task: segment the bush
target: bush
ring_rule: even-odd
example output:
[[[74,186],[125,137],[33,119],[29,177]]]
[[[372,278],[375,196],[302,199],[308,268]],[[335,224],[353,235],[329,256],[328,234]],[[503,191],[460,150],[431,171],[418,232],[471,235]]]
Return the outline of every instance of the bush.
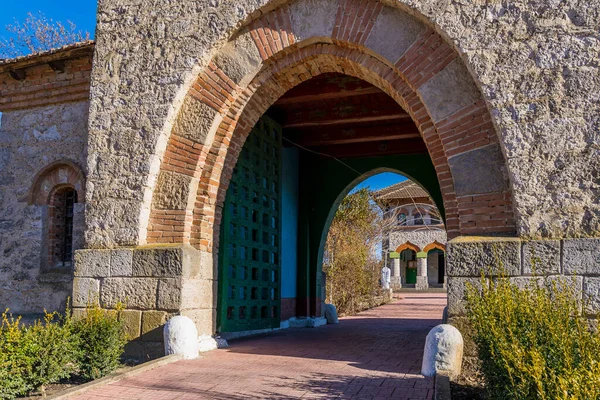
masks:
[[[126,338],[122,320],[119,318],[123,307],[120,305],[114,310],[108,310],[102,309],[97,303],[88,305],[86,312],[81,318],[74,322],[74,330],[81,340],[81,349],[79,361],[79,374],[86,379],[96,379],[104,376],[113,371],[120,366],[120,358],[123,353],[126,342]]]
[[[600,399],[600,336],[591,330],[588,321],[581,313],[582,305],[578,299],[574,288],[568,286],[565,280],[546,285],[541,283],[543,278],[535,278],[526,288],[520,288],[504,277],[488,285],[482,278],[482,288],[469,286],[467,290],[467,305],[468,317],[473,329],[474,339],[477,345],[486,387],[489,398],[508,399]]]
[[[20,319],[13,319],[4,312],[0,340],[0,349],[3,361],[0,365],[1,398],[11,398],[17,395],[22,395],[37,389],[44,393],[46,385],[57,382],[63,378],[69,377],[77,368],[77,353],[79,338],[72,333],[71,320],[69,316],[61,318],[55,313],[46,313],[43,321],[37,321],[31,326],[27,327],[19,326]]]
[[[26,372],[31,364],[30,360],[21,347],[23,332],[19,326],[20,319],[14,319],[5,312],[2,315],[2,323],[0,327],[0,399],[11,399],[17,396],[25,394],[30,390],[25,379]]]
[[[44,392],[47,385],[75,375],[87,379],[94,379],[104,376],[117,368],[126,341],[122,322],[119,317],[122,305],[115,310],[103,310],[96,303],[88,306],[86,312],[77,320],[72,319],[70,309],[66,310],[65,316],[60,316],[56,313],[46,313],[43,321],[36,321],[32,326],[26,326],[20,322],[20,318],[13,318],[7,311],[3,313],[0,328],[0,399],[10,399],[28,394],[36,390]]]

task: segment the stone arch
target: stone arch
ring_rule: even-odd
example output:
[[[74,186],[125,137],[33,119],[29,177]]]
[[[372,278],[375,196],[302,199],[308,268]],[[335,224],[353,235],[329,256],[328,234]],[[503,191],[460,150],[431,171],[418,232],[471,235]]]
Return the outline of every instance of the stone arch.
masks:
[[[427,253],[432,250],[436,249],[446,252],[446,248],[445,245],[436,241],[433,242],[424,247],[423,251],[426,253]]]
[[[68,160],[62,160],[51,163],[38,172],[34,178],[33,183],[29,191],[27,200],[29,204],[42,205],[48,204],[51,196],[57,189],[64,187],[71,187],[77,191],[78,202],[85,202],[85,177],[81,169],[74,163]]]
[[[190,89],[169,138],[154,192],[146,239],[147,243],[189,243],[203,251],[214,252],[218,246],[218,231],[221,215],[221,207],[237,157],[252,126],[275,100],[296,85],[322,73],[339,72],[365,80],[387,93],[409,113],[423,137],[436,170],[446,213],[446,227],[450,238],[460,235],[500,233],[511,234],[515,231],[512,197],[504,160],[490,114],[472,77],[456,52],[439,34],[403,11],[375,2],[359,0],[317,2],[302,0],[272,10],[244,27],[215,55]]]
[[[421,251],[420,248],[416,245],[410,242],[407,242],[397,247],[395,251],[398,253],[400,253],[405,250],[412,250],[416,252],[417,253]]]

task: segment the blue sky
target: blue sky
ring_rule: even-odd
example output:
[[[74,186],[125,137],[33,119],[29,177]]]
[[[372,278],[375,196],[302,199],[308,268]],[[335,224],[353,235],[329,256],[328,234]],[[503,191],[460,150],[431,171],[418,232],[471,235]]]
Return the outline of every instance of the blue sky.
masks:
[[[396,173],[384,172],[373,176],[358,184],[351,192],[358,190],[365,187],[369,187],[373,190],[378,190],[402,181],[407,180],[407,178],[402,175]]]
[[[28,1],[18,0],[0,0],[2,4],[2,10],[0,13],[0,36],[5,37],[9,36],[4,27],[8,24],[12,24],[14,20],[23,21],[26,17],[28,12],[36,13],[40,10],[48,18],[65,23],[68,19],[75,24],[78,30],[87,31],[90,33],[90,37],[93,38],[96,24],[96,14],[97,0],[32,0]]]

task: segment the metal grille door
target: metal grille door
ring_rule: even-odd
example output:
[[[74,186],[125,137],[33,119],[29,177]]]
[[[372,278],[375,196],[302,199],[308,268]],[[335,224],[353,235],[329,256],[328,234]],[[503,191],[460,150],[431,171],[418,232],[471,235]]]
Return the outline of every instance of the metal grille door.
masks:
[[[279,327],[280,321],[280,223],[281,196],[280,183],[281,145],[281,127],[270,119],[263,116],[250,133],[240,154],[226,197],[221,225],[219,259],[219,297],[218,324],[220,332],[228,332]]]

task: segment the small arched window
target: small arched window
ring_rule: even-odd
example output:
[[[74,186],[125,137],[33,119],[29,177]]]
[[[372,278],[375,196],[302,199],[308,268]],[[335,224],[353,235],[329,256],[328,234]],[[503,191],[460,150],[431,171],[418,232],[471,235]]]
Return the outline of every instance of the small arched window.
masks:
[[[406,225],[406,214],[404,213],[400,213],[398,216],[398,222],[400,226]]]
[[[43,221],[42,232],[42,241],[40,265],[42,271],[51,273],[56,272],[67,273],[72,271],[74,251],[81,247],[83,232],[83,204],[77,204],[85,202],[85,178],[80,168],[70,161],[62,160],[51,164],[39,172],[34,179],[29,195],[29,204],[40,207]]]
[[[414,225],[423,225],[424,223],[423,217],[421,213],[420,212],[416,212],[418,213],[413,214],[414,221]]]
[[[67,186],[57,188],[51,195],[49,203],[49,241],[48,245],[49,253],[49,267],[54,268],[71,267],[73,258],[73,228],[74,208],[77,201],[77,193],[75,189]]]

